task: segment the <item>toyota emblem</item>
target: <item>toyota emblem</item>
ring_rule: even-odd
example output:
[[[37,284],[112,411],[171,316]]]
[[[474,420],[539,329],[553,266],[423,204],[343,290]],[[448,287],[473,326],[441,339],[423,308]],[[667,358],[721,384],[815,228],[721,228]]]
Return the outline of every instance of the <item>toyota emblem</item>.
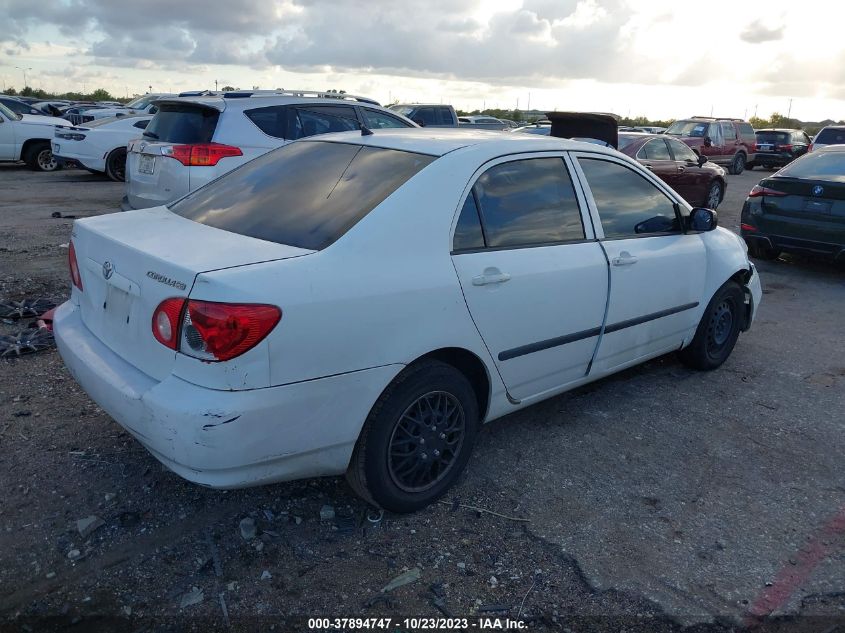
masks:
[[[103,273],[103,277],[107,280],[111,278],[114,272],[114,265],[109,261],[104,262],[102,271]]]
[[[813,195],[819,197],[817,196],[822,196],[824,192],[824,190],[822,186],[817,185],[813,187],[812,192]]]

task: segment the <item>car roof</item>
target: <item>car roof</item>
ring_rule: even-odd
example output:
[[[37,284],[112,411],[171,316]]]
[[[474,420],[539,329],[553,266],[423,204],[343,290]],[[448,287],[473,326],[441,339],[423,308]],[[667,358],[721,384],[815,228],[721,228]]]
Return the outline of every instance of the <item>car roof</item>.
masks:
[[[755,132],[803,132],[804,130],[799,129],[795,128],[764,128],[755,130]]]
[[[375,101],[326,97],[301,96],[282,94],[265,94],[237,97],[226,97],[222,95],[175,96],[159,99],[157,103],[185,103],[196,104],[215,109],[222,112],[228,108],[236,108],[240,106],[252,108],[275,105],[298,104],[303,103],[321,105],[357,105],[381,108],[383,107]]]
[[[817,149],[812,150],[814,155],[817,152],[845,152],[845,144],[823,144]]]
[[[597,147],[601,151],[613,153],[593,144],[547,136],[524,134],[507,134],[497,131],[451,128],[384,128],[367,135],[362,135],[356,131],[325,134],[302,139],[296,142],[314,142],[321,141],[358,144],[368,146],[440,156],[468,147],[487,147],[491,155],[529,151],[581,150],[589,148],[593,152]]]

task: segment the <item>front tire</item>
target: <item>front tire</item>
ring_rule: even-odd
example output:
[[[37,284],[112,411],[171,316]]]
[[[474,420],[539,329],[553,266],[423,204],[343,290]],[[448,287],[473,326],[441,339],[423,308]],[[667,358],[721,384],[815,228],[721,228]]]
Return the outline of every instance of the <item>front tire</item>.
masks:
[[[746,157],[744,153],[738,152],[735,156],[729,168],[729,173],[733,175],[737,175],[741,174],[744,170],[746,162]]]
[[[704,201],[704,207],[716,210],[722,200],[724,193],[722,183],[715,179],[710,185]]]
[[[744,292],[738,283],[728,280],[715,294],[707,306],[691,343],[679,353],[681,361],[689,367],[700,370],[713,370],[720,366],[730,355],[737,341],[745,316]]]
[[[50,142],[35,142],[28,148],[24,157],[24,161],[32,170],[46,172],[56,171],[61,168],[52,153]]]
[[[768,247],[756,240],[751,243],[749,243],[749,252],[752,258],[769,261],[777,259],[780,255],[782,251]]]
[[[467,464],[479,428],[479,406],[472,385],[462,373],[450,365],[429,359],[404,369],[385,390],[374,405],[363,427],[347,471],[347,479],[357,494],[372,504],[391,512],[406,513],[418,510],[434,502],[451,487]]]
[[[125,172],[127,153],[126,149],[121,147],[110,152],[106,160],[106,174],[111,181],[120,182],[125,182]]]

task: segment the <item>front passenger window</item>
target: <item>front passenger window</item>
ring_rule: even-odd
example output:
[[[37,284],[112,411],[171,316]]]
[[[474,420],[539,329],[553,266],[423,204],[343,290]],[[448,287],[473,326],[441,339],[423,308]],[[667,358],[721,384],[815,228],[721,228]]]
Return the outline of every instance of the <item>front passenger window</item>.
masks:
[[[651,234],[680,232],[680,224],[674,203],[653,184],[632,170],[620,164],[604,160],[583,158],[579,158],[579,163],[585,175],[597,207],[606,239],[621,239]]]

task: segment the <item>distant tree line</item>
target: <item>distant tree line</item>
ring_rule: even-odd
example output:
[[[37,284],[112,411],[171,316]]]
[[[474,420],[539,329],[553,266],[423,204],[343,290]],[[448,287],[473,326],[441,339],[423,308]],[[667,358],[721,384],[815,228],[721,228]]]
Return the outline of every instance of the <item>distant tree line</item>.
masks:
[[[89,93],[76,92],[56,93],[30,87],[31,86],[27,86],[18,91],[13,87],[7,87],[5,94],[12,96],[32,97],[44,100],[49,100],[56,99],[61,100],[84,101],[112,101],[124,103],[129,101],[133,98],[116,97],[110,94],[107,90],[99,89]]]

